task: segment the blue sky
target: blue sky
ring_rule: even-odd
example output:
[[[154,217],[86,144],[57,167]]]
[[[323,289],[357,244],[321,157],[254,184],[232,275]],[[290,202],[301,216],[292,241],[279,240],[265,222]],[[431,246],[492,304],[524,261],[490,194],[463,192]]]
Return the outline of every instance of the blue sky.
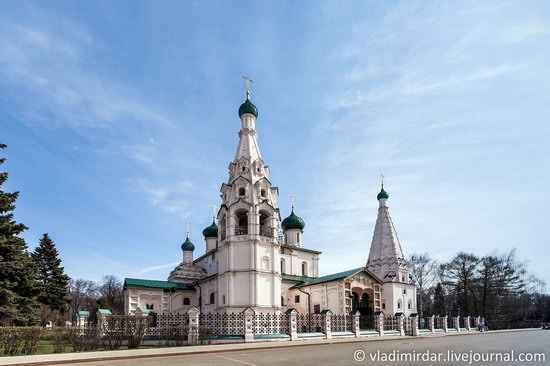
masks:
[[[239,122],[237,110],[244,97],[243,73],[253,77],[253,99],[259,110],[258,131],[263,158],[271,166],[271,180],[279,189],[282,216],[289,214],[290,194],[297,195],[297,213],[306,220],[305,245],[322,251],[321,275],[365,264],[376,217],[380,173],[385,174],[391,212],[406,254],[427,252],[441,261],[460,250],[483,254],[517,248],[519,257],[529,261],[530,270],[550,282],[550,214],[550,126],[548,122],[550,96],[550,3],[546,2],[314,1],[265,2],[187,1],[0,1],[0,141],[8,144],[6,169],[11,173],[6,189],[21,191],[15,218],[31,228],[24,235],[32,249],[43,232],[49,232],[57,244],[69,275],[96,280],[105,275],[164,279],[181,257],[180,245],[185,236],[185,221],[191,221],[191,236],[200,254],[205,249],[200,231],[211,222],[211,205],[220,204],[219,189],[237,145]]]

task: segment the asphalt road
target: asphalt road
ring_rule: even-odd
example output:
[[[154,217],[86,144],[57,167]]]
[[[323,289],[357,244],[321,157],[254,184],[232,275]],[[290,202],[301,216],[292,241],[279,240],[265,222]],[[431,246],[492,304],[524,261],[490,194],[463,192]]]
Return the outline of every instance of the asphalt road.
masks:
[[[369,342],[330,344],[270,349],[212,353],[180,356],[125,360],[76,364],[84,366],[130,366],[153,365],[157,366],[188,365],[260,366],[279,365],[332,365],[468,365],[471,357],[505,357],[513,352],[514,361],[506,362],[493,358],[492,362],[474,362],[470,364],[487,365],[550,365],[550,330],[530,331],[474,334],[466,335],[423,338],[399,338],[388,340]],[[530,357],[527,353],[534,357],[532,353],[542,353],[546,360],[528,362],[519,360],[518,357]],[[391,360],[392,355],[399,357],[434,357],[430,359],[403,359],[396,361]],[[457,357],[462,353],[467,354],[462,361],[448,360],[450,351],[450,357]],[[360,359],[364,356],[364,361],[355,361],[354,355]],[[497,355],[490,356],[489,353],[501,353]],[[383,360],[385,354],[389,359]],[[440,357],[437,361],[435,357]]]

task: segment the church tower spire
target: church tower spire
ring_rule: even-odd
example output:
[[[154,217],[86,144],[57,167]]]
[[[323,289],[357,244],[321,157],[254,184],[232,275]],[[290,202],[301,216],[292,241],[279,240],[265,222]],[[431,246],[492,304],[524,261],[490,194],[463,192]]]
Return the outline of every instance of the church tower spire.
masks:
[[[385,282],[389,281],[408,282],[408,273],[409,271],[396,230],[390,215],[387,203],[389,195],[384,189],[384,184],[382,180],[380,193],[377,196],[379,203],[378,215],[376,223],[367,264],[367,268],[379,277]]]

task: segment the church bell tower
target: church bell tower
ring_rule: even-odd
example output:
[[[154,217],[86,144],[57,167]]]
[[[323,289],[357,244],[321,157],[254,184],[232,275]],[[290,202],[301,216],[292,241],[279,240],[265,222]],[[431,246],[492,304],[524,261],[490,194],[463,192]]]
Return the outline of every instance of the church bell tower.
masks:
[[[251,100],[250,89],[250,79],[246,77],[246,98],[238,110],[241,123],[238,145],[234,159],[229,166],[229,180],[221,186],[222,205],[218,213],[219,232],[218,247],[220,264],[218,282],[219,307],[231,311],[237,311],[251,306],[257,311],[274,312],[280,309],[281,278],[278,269],[280,258],[280,253],[278,241],[280,224],[280,218],[277,206],[278,189],[272,186],[269,177],[269,168],[262,160],[257,140],[256,125],[258,110]]]

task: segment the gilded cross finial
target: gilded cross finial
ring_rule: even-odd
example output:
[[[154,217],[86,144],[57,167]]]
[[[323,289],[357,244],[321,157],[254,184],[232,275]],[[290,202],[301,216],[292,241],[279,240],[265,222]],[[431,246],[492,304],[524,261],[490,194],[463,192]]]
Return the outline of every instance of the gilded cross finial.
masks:
[[[250,99],[250,83],[254,81],[252,80],[251,80],[249,76],[245,75],[242,76],[245,81],[246,85],[246,97],[249,101]]]
[[[190,222],[186,222],[186,238],[189,238],[190,228]]]
[[[384,180],[385,176],[382,174],[380,174],[381,178],[381,186],[383,189],[384,185]]]
[[[294,209],[295,205],[295,195],[293,192],[291,195],[291,200],[292,210]]]

